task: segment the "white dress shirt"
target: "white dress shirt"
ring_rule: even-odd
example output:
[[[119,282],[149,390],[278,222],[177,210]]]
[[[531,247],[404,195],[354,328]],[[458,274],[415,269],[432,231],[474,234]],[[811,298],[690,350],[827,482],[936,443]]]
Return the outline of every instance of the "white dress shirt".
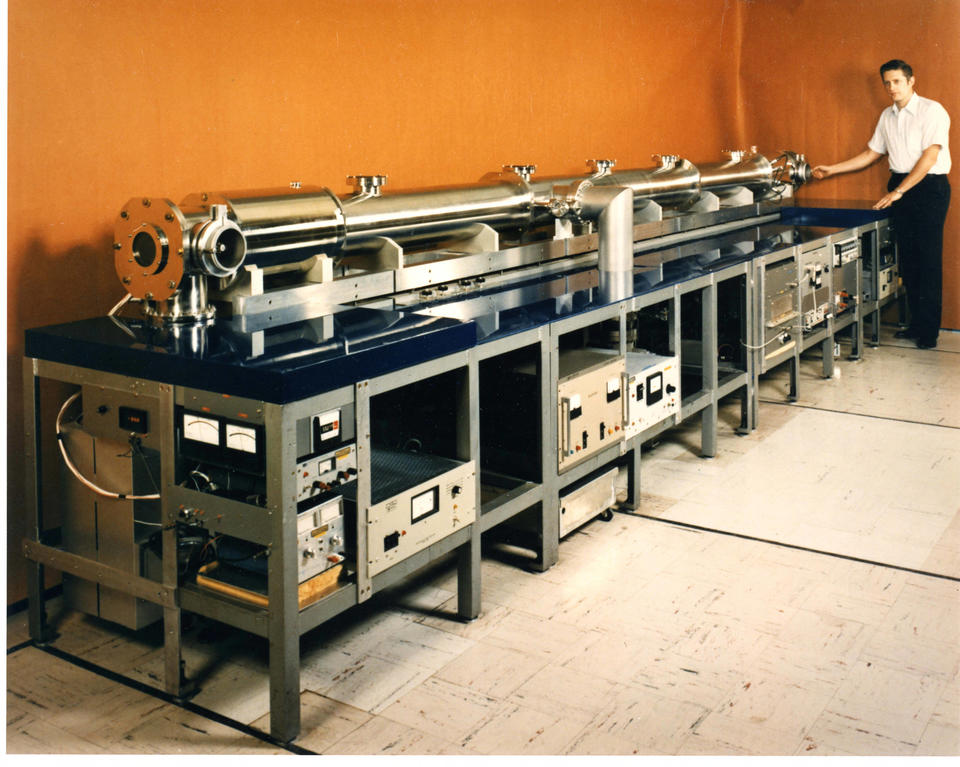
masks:
[[[932,145],[937,144],[941,147],[937,160],[928,173],[935,174],[945,174],[950,171],[951,163],[948,142],[950,118],[943,106],[937,102],[914,93],[902,109],[893,104],[882,112],[872,138],[867,144],[870,149],[880,154],[888,154],[890,170],[897,173],[910,173],[924,151]]]

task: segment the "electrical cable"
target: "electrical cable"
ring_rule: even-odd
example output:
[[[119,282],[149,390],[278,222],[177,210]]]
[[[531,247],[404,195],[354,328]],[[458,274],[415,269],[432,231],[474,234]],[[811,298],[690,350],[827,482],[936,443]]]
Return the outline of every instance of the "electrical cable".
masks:
[[[746,344],[741,338],[740,342],[743,347],[748,349],[755,350],[760,350],[764,349],[771,344],[776,341],[780,340],[781,336],[777,335],[769,341],[761,345],[757,346]]]
[[[111,309],[107,316],[111,322],[132,338],[136,339],[136,334],[118,317],[114,314],[121,309],[125,304],[131,300],[132,296],[129,293]]]
[[[203,562],[203,557],[209,546],[211,548],[215,558],[218,553],[216,543],[223,535],[218,535],[209,539],[202,547],[199,553],[198,558]]]
[[[854,556],[776,540],[762,537],[694,524],[677,520],[663,518],[634,511],[617,508],[618,513],[697,531],[727,536],[835,558],[896,570],[927,577],[960,583],[960,577]]]
[[[124,500],[160,500],[160,493],[141,495],[123,494],[104,489],[83,476],[71,460],[66,449],[65,439],[62,429],[63,416],[68,407],[79,398],[81,392],[76,392],[65,401],[57,416],[56,423],[56,434],[59,448],[65,464],[70,471],[83,485],[97,494],[108,498]],[[141,524],[156,526],[163,526],[159,523],[141,522]]]
[[[208,475],[201,471],[198,466],[198,468],[188,472],[188,478],[192,480],[196,490],[202,492],[211,492],[217,489],[216,484],[212,481]],[[206,483],[208,490],[204,490],[197,481],[197,477],[201,479]],[[185,482],[180,484],[185,487]]]
[[[159,486],[150,468],[149,462],[145,454],[142,449],[140,439],[133,436],[130,437],[131,454],[139,456],[144,465],[144,469],[146,472],[154,489],[159,493]]]
[[[113,317],[117,311],[119,311],[125,304],[131,300],[132,296],[129,292],[108,312],[108,317]]]
[[[765,399],[758,399],[758,403],[773,405],[795,408],[806,409],[823,412],[840,414],[886,421],[891,421],[916,425],[927,426],[943,429],[960,430],[960,426],[903,418],[865,413],[852,412],[793,402],[788,402]]]

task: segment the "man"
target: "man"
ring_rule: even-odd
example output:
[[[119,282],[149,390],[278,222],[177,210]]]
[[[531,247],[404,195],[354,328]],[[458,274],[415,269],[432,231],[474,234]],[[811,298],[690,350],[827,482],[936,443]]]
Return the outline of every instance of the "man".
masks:
[[[891,174],[886,193],[873,207],[877,209],[890,208],[900,257],[901,273],[906,288],[910,317],[909,327],[896,333],[897,338],[914,338],[919,349],[935,348],[941,322],[942,290],[942,253],[943,229],[950,198],[950,186],[946,175],[951,167],[948,139],[950,119],[942,104],[915,94],[913,69],[903,60],[895,59],[881,65],[880,72],[885,89],[894,103],[884,110],[866,150],[852,158],[832,165],[817,166],[812,171],[814,178],[823,179],[837,174],[861,170],[888,154]]]

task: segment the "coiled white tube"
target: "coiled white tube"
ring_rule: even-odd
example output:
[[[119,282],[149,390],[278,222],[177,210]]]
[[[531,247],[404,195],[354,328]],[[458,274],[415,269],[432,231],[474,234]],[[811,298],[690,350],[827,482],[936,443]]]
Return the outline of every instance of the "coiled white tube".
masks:
[[[57,416],[56,423],[56,433],[60,452],[67,467],[76,478],[86,487],[99,495],[110,498],[124,500],[160,500],[160,494],[136,495],[118,493],[107,490],[95,484],[83,476],[71,460],[67,452],[62,427],[63,416],[69,406],[79,398],[81,392],[76,392],[64,402]],[[147,524],[157,524],[155,523],[143,523]]]

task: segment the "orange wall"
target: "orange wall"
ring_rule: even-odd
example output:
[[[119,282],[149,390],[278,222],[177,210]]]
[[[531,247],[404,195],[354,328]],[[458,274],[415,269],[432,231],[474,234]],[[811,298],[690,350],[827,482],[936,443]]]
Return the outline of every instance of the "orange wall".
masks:
[[[878,66],[892,58],[904,59],[914,68],[916,92],[943,104],[953,120],[951,135],[953,168],[949,175],[954,196],[945,227],[943,326],[960,330],[960,102],[960,1],[951,0],[785,0],[745,3],[743,7],[743,47],[740,75],[743,103],[753,135],[762,136],[769,145],[802,149],[812,164],[831,163],[854,156],[866,147],[882,110],[890,103],[882,87]],[[837,177],[802,188],[798,196],[878,200],[885,192],[890,169],[885,158],[864,172]]]
[[[164,196],[176,201],[195,191],[284,185],[293,179],[346,190],[345,177],[353,173],[387,172],[392,189],[472,181],[506,163],[536,163],[543,175],[582,171],[587,158],[611,157],[623,167],[649,167],[653,152],[679,153],[695,161],[719,159],[719,149],[740,143],[735,74],[741,7],[735,0],[523,0],[368,0],[361,2],[318,0],[9,0],[8,213],[8,341],[9,599],[24,597],[23,570],[16,546],[22,534],[22,337],[24,328],[104,314],[124,293],[113,271],[110,244],[114,217],[130,196]]]

